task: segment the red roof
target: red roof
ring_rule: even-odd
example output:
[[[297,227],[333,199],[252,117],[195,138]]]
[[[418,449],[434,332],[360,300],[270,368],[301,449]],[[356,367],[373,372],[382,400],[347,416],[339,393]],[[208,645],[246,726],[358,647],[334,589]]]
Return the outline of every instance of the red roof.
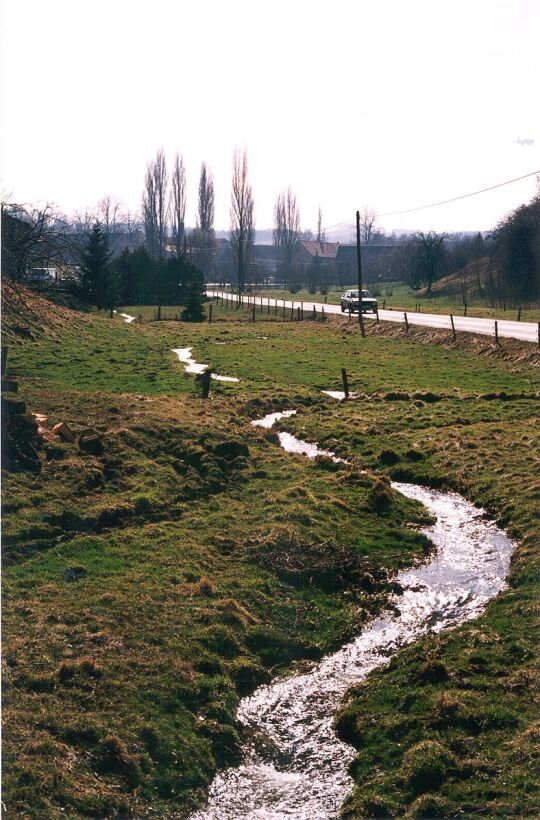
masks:
[[[336,259],[339,243],[322,242],[306,240],[301,240],[297,243],[304,248],[310,256],[328,259]]]

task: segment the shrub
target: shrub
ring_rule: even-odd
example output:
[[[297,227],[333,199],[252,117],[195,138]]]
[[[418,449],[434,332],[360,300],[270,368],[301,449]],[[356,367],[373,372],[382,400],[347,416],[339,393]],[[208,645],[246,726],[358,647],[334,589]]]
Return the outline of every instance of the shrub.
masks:
[[[376,481],[369,493],[368,498],[368,502],[371,509],[378,513],[386,511],[391,505],[393,501],[393,495],[389,480],[385,477],[379,477]]]
[[[81,673],[87,677],[98,678],[102,676],[102,668],[91,656],[86,656],[78,660],[64,660],[58,668],[57,675],[60,682],[65,683],[73,679],[76,675]]]
[[[141,774],[139,764],[137,758],[130,753],[125,743],[115,735],[109,734],[101,741],[97,745],[94,752],[94,756],[97,767],[102,773],[112,773],[119,774],[125,777],[129,785],[133,788],[139,784],[141,779]]]
[[[392,806],[387,799],[371,789],[361,790],[355,791],[351,798],[347,801],[340,816],[345,820],[359,818],[386,818],[396,816]]]
[[[402,770],[406,781],[414,793],[422,793],[438,787],[446,780],[449,772],[455,764],[452,754],[441,744],[436,741],[425,740],[408,749],[404,756]]]
[[[427,682],[434,682],[434,683],[447,681],[449,677],[448,671],[445,665],[440,660],[433,658],[428,658],[427,660],[421,669],[419,675],[420,680]]]
[[[139,496],[135,501],[134,511],[136,515],[149,515],[152,511],[152,503],[147,497],[143,496]]]
[[[389,466],[393,465],[400,461],[400,456],[393,450],[389,449],[385,449],[379,454],[378,459],[380,463]]]
[[[447,799],[435,794],[425,794],[417,798],[411,806],[407,814],[408,817],[421,818],[439,818],[451,816],[454,812],[451,805]]]

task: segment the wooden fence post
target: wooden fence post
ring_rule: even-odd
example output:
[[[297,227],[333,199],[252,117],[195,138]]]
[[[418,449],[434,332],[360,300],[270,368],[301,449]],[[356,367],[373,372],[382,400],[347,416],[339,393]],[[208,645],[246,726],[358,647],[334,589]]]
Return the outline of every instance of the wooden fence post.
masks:
[[[252,322],[254,323],[256,320],[256,307],[255,302],[252,306]]]
[[[519,322],[521,318],[521,314],[522,310],[521,305],[518,310],[518,312],[517,321]]]
[[[209,306],[209,311],[208,322],[211,323],[212,321],[212,312],[213,306],[211,302]]]
[[[450,318],[452,329],[453,336],[453,340],[456,341],[456,333],[454,323],[454,319],[452,314],[450,314]]]
[[[349,397],[349,388],[347,375],[346,370],[345,368],[341,368],[341,372],[343,387],[344,394],[346,399],[350,398]]]
[[[210,368],[207,368],[202,374],[201,378],[202,396],[203,399],[207,399],[209,395],[210,390],[211,374]]]
[[[377,304],[376,311],[376,324],[379,324],[379,313],[378,306]]]
[[[385,309],[385,299],[383,299],[383,309]]]
[[[494,323],[495,335],[495,341],[497,345],[499,344],[498,327],[498,323],[496,319]]]
[[[407,333],[409,329],[409,324],[407,314],[408,313],[404,312],[404,315],[405,327]]]

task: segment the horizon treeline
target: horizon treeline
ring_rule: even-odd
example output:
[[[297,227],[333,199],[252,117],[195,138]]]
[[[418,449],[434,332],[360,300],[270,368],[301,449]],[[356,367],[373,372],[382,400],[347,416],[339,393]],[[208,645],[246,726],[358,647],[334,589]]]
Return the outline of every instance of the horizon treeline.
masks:
[[[78,266],[94,225],[98,222],[108,240],[110,253],[122,272],[118,286],[126,304],[154,299],[173,303],[183,288],[172,283],[180,268],[189,265],[199,271],[205,280],[230,281],[243,290],[249,282],[265,283],[269,271],[255,253],[255,209],[246,151],[234,151],[232,166],[230,210],[231,224],[227,262],[216,260],[215,190],[212,172],[204,161],[200,168],[195,227],[189,231],[186,225],[187,197],[187,175],[183,157],[177,153],[169,170],[163,149],[148,163],[143,182],[140,219],[109,196],[102,197],[96,208],[77,213],[72,221],[60,216],[50,204],[41,209],[2,202],[2,273],[16,280],[26,281],[32,269],[47,269],[51,264]],[[414,289],[425,289],[428,295],[435,281],[456,271],[467,270],[466,292],[462,293],[464,305],[473,292],[491,304],[536,299],[540,296],[540,189],[531,200],[505,216],[492,231],[473,235],[424,232],[388,237],[378,224],[375,211],[366,205],[361,212],[361,245],[396,245],[394,252],[374,267],[371,281],[397,279],[405,281]],[[331,284],[349,284],[354,271],[340,270],[316,254],[312,263],[298,264],[294,254],[300,240],[312,240],[322,246],[327,240],[319,206],[316,233],[302,229],[297,196],[290,187],[277,194],[274,206],[274,274],[292,293],[302,288],[325,292]]]

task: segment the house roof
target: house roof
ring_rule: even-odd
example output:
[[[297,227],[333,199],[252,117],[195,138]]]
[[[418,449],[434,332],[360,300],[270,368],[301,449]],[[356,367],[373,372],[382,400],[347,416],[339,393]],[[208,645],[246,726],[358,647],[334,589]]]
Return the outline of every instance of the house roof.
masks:
[[[380,256],[392,253],[400,245],[392,244],[378,244],[374,243],[368,245],[362,244],[361,251],[363,256],[367,254],[369,256]],[[351,260],[355,260],[357,252],[356,244],[339,244],[336,260],[339,262]]]
[[[300,240],[298,243],[309,255],[315,258],[317,256],[322,259],[335,259],[337,254],[338,247],[338,243],[322,242],[307,240]]]

